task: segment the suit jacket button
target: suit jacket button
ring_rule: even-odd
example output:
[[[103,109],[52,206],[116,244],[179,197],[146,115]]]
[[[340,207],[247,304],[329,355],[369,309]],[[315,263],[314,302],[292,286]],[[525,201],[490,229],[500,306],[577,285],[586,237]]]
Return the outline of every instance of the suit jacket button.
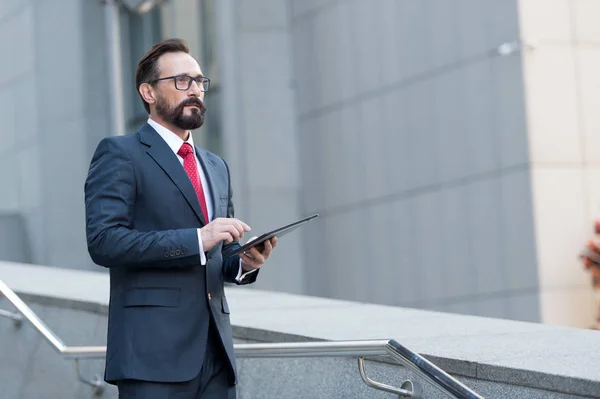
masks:
[[[208,293],[208,299],[210,302],[211,298],[211,293]]]
[[[170,254],[171,257],[175,256],[175,251],[171,251]]]
[[[176,257],[177,256],[181,255],[181,250],[177,249],[175,252]]]
[[[164,255],[165,258],[168,258],[169,256],[169,252],[165,252]]]
[[[181,254],[184,255],[186,252],[185,248],[181,250]]]

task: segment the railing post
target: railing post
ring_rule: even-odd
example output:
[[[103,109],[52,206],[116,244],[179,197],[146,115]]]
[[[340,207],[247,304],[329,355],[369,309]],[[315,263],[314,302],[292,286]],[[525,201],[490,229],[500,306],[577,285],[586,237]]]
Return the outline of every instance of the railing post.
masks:
[[[91,379],[85,378],[82,374],[80,370],[79,363],[79,358],[74,358],[74,364],[77,374],[79,380],[84,383],[91,386],[93,390],[93,394],[96,396],[101,396],[104,390],[105,383],[101,376],[97,374]]]
[[[405,397],[415,399],[422,399],[420,392],[420,387],[416,384],[408,380],[404,381],[400,389],[386,384],[380,383],[370,379],[366,374],[364,366],[364,357],[358,357],[358,364],[359,370],[361,377],[367,386],[379,390],[392,393],[397,394],[399,398]]]
[[[10,318],[12,319],[14,324],[16,328],[19,328],[22,324],[23,316],[20,314],[14,313],[4,310],[0,309],[0,316]]]

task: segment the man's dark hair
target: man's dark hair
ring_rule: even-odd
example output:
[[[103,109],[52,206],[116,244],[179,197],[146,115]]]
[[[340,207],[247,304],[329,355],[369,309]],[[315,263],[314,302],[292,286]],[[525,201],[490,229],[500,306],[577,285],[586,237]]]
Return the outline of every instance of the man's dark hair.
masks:
[[[136,73],[136,88],[144,104],[146,111],[150,114],[150,109],[149,105],[141,96],[139,89],[141,84],[151,82],[159,78],[160,74],[160,71],[158,67],[158,60],[163,54],[179,52],[190,53],[187,43],[181,39],[174,38],[162,41],[154,45],[139,61]]]

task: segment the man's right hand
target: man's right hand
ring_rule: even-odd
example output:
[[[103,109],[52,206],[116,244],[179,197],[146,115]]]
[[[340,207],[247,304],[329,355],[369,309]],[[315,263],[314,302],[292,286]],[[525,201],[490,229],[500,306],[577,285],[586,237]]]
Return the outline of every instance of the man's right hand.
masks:
[[[203,248],[203,252],[207,252],[221,241],[225,241],[226,243],[230,243],[234,241],[239,241],[244,232],[248,232],[252,229],[246,224],[240,220],[233,218],[217,218],[200,229]]]

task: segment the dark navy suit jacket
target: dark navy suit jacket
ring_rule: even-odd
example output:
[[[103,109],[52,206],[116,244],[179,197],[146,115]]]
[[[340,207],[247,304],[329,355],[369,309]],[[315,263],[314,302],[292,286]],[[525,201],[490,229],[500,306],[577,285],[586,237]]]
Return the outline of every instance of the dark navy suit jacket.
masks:
[[[179,160],[167,144],[151,126],[147,124],[134,134],[105,138],[99,144],[91,162],[85,186],[86,221],[88,250],[94,262],[110,269],[110,295],[105,380],[112,383],[120,379],[136,379],[150,381],[171,382],[191,380],[198,374],[203,364],[208,332],[209,320],[212,315],[227,354],[229,364],[235,376],[235,363],[228,303],[224,293],[224,282],[234,283],[239,270],[239,256],[233,256],[224,261],[222,254],[240,245],[236,242],[228,245],[220,243],[207,252],[207,266],[200,265],[197,229],[205,225],[195,191]],[[196,153],[205,172],[209,184],[214,217],[234,217],[229,171],[224,159],[196,146]],[[255,282],[257,272],[247,275],[242,284]]]

